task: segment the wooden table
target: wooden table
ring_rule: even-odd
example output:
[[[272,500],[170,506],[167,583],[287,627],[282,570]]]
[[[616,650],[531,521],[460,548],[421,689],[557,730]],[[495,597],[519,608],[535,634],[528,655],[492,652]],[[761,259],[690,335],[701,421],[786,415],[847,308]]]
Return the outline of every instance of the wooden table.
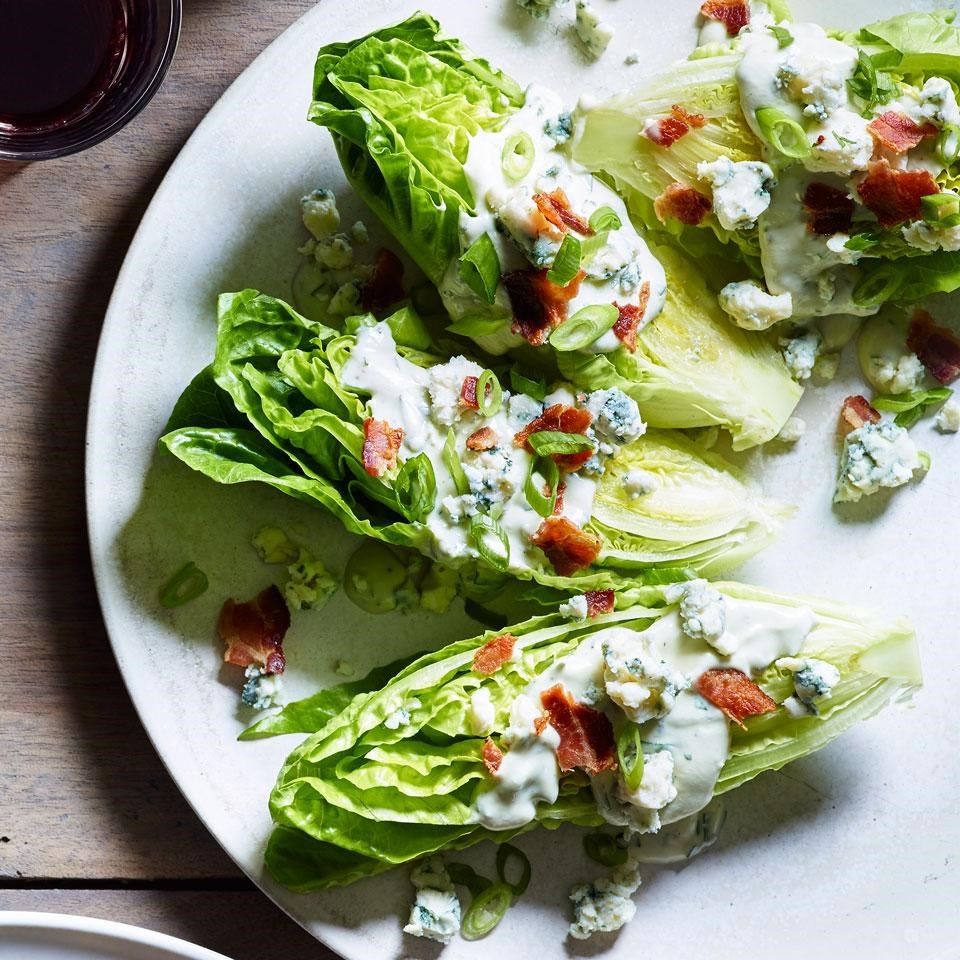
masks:
[[[334,957],[252,887],[208,834],[178,792],[150,744],[129,701],[110,650],[96,600],[87,549],[83,495],[85,422],[91,375],[103,315],[123,256],[151,195],[190,132],[234,77],[278,34],[312,5],[311,0],[186,0],[180,49],[162,89],[141,115],[114,138],[80,155],[33,165],[0,164],[0,584],[0,901],[0,909],[55,911],[116,919],[176,935],[241,960],[322,960]]]

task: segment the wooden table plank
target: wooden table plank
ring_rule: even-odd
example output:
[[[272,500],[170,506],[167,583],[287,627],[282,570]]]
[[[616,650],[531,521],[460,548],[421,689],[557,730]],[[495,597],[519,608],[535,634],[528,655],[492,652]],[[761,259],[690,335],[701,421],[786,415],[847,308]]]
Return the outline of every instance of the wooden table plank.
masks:
[[[105,307],[124,253],[151,195],[185,139],[227,85],[269,41],[312,5],[309,0],[186,0],[181,45],[170,74],[154,101],[121,134],[81,155],[33,165],[0,164],[0,604],[0,636],[6,660],[0,675],[0,837],[0,878],[237,878],[238,872],[187,807],[153,751],[128,700],[107,643],[95,597],[87,550],[83,498],[84,429],[92,366]],[[24,891],[17,902],[22,908],[44,899],[37,891]],[[9,906],[11,893],[3,891],[0,902]],[[159,912],[162,893],[150,900]]]
[[[217,892],[191,892],[148,890],[55,890],[3,891],[0,895],[0,905],[3,909],[51,912],[89,916],[137,925],[171,935],[219,952],[236,960],[336,960],[336,955],[318,943],[257,891]]]

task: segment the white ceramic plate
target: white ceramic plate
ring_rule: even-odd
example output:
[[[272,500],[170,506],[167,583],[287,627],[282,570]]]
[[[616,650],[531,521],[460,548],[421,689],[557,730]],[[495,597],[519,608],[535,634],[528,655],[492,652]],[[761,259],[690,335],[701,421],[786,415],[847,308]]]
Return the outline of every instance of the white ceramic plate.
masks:
[[[237,706],[238,670],[222,667],[213,626],[223,598],[250,596],[272,576],[255,557],[248,540],[263,523],[296,524],[325,561],[339,567],[352,544],[337,526],[318,512],[262,488],[223,488],[156,454],[156,440],[180,390],[213,356],[215,294],[249,285],[287,298],[302,236],[297,199],[316,185],[336,188],[347,219],[367,214],[347,190],[327,134],[305,121],[315,49],[405,17],[415,4],[375,0],[346,4],[326,0],[287,31],[237,80],[195,132],[161,186],[130,249],[106,318],[95,374],[89,425],[88,506],[92,551],[102,606],[116,656],[142,720],[174,779],[219,842],[259,885],[308,929],[347,957],[435,956],[436,948],[399,932],[412,895],[403,870],[324,895],[297,896],[278,888],[263,872],[261,854],[270,826],[265,800],[291,739],[239,744],[235,737],[249,719]],[[505,960],[580,951],[614,957],[644,955],[728,958],[765,943],[784,960],[822,951],[882,957],[945,956],[960,874],[957,763],[955,696],[958,550],[956,508],[960,439],[939,437],[926,420],[914,433],[933,456],[933,470],[923,482],[840,512],[830,506],[836,454],[832,432],[841,396],[860,389],[849,359],[837,382],[809,392],[800,408],[810,431],[794,452],[752,454],[747,460],[772,492],[801,506],[781,541],[743,571],[744,578],[781,589],[830,595],[912,617],[920,630],[927,683],[911,711],[890,710],[811,758],[745,786],[730,799],[728,824],[718,848],[686,867],[648,871],[636,921],[617,937],[565,944],[566,896],[572,883],[595,874],[573,829],[521,839],[536,865],[532,889],[488,940],[473,944],[457,940],[443,954],[449,959],[494,953]],[[526,17],[511,0],[435,0],[431,6],[446,28],[523,82],[547,79],[572,101],[585,89],[602,95],[690,51],[698,0],[596,0],[619,34],[598,65],[584,62],[565,33]],[[334,680],[333,663],[343,657],[362,670],[433,642],[477,632],[462,615],[377,618],[363,614],[339,596],[323,612],[298,615],[287,641],[289,693],[300,696]],[[795,0],[796,12],[823,22],[862,23],[904,7],[889,0],[825,0]],[[210,589],[199,601],[171,613],[157,607],[157,585],[189,558],[210,574]],[[640,48],[643,64],[623,67],[624,53]],[[480,848],[471,854],[489,873],[492,853]]]
[[[225,956],[168,935],[129,925],[95,918],[40,912],[0,911],[0,960],[229,960]]]

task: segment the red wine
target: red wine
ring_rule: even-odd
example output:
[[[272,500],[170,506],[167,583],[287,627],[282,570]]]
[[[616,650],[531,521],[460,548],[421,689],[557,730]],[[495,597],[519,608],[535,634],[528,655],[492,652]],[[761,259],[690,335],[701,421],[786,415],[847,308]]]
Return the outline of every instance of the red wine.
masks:
[[[48,130],[68,124],[90,113],[102,100],[121,72],[128,54],[128,19],[127,0],[0,0],[0,131],[19,132]]]

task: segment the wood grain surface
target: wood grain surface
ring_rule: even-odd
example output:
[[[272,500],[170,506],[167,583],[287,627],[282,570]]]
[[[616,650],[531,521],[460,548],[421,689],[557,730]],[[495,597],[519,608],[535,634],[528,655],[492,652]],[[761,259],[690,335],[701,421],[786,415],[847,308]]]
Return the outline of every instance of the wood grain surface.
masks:
[[[111,653],[99,613],[88,556],[83,499],[84,432],[91,373],[101,324],[115,277],[143,211],[162,176],[193,128],[232,80],[277,34],[313,5],[307,0],[185,0],[182,36],[176,58],[162,89],[139,117],[110,140],[76,156],[32,165],[0,163],[0,638],[5,658],[0,671],[0,909],[60,910],[138,923],[189,939],[240,960],[332,957],[247,883],[188,808],[157,757],[130,704]]]

